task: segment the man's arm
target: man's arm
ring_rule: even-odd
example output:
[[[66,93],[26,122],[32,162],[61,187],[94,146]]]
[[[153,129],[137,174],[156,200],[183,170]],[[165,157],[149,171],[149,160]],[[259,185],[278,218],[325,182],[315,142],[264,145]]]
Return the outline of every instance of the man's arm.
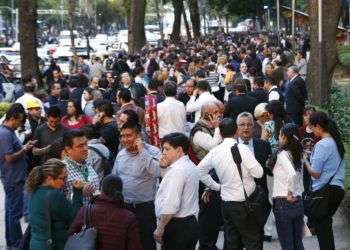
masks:
[[[193,138],[193,142],[194,144],[203,148],[208,151],[219,144],[222,140],[222,138],[220,134],[219,128],[217,128],[216,127],[213,138],[211,135],[200,131],[196,132]]]
[[[41,156],[45,155],[49,152],[51,145],[49,145],[43,148],[40,148],[34,147],[32,153],[33,151],[33,155],[37,156]]]
[[[218,191],[220,191],[220,184],[219,184],[213,180],[213,179],[209,173],[210,170],[214,168],[215,165],[213,164],[212,157],[213,151],[212,151],[208,153],[198,165],[199,173],[200,180],[208,187],[213,190]]]
[[[171,214],[165,214],[161,215],[159,224],[157,228],[154,232],[154,237],[155,241],[161,244],[163,235],[164,235],[164,231],[165,227],[170,221],[173,217],[175,215]]]
[[[16,152],[12,154],[5,154],[4,158],[7,163],[12,163],[16,161],[19,157],[23,156],[23,155],[26,151],[25,147],[23,147],[23,148]]]
[[[196,96],[194,95],[192,95],[186,105],[186,111],[189,113],[193,112],[200,111],[202,106],[198,98],[196,101]]]
[[[160,151],[156,157],[153,157],[145,148],[141,148],[143,149],[139,150],[140,160],[140,164],[144,164],[145,167],[148,173],[155,177],[160,177],[160,167],[159,163]]]

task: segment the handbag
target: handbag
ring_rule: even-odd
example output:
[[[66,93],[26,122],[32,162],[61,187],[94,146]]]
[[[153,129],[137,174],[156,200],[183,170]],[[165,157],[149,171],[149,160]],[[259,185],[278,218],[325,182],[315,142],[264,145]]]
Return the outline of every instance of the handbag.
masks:
[[[306,192],[303,197],[303,200],[304,212],[307,217],[314,219],[318,219],[323,217],[328,214],[329,192],[329,186],[331,182],[337,173],[340,166],[343,160],[341,160],[334,174],[324,186],[318,190],[314,191],[312,191],[312,186],[310,187],[310,191]]]
[[[271,210],[271,205],[269,201],[266,193],[260,185],[256,184],[256,187],[253,193],[248,197],[248,196],[244,187],[242,172],[241,164],[242,160],[237,144],[231,147],[231,151],[233,159],[237,166],[238,171],[241,179],[245,198],[245,204],[248,214],[252,216],[255,220],[258,226],[262,227],[265,225]]]
[[[93,205],[89,204],[88,205],[84,207],[84,224],[82,227],[81,231],[70,236],[67,241],[65,245],[64,250],[96,250],[97,248],[97,230],[92,226],[91,219],[91,214],[92,206]]]
[[[49,191],[46,196],[45,199],[45,214],[47,225],[46,229],[48,237],[47,242],[46,240],[47,245],[47,249],[50,250],[52,249],[52,245],[53,241],[52,240],[51,221],[50,205],[50,201],[51,191]],[[31,225],[29,224],[26,229],[24,234],[20,242],[18,249],[21,250],[28,250],[30,249],[31,231]]]

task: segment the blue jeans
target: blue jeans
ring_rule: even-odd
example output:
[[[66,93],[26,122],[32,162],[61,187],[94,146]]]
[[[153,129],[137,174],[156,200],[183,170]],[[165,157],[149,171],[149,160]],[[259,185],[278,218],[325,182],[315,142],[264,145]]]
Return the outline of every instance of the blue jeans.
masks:
[[[273,210],[275,216],[277,232],[282,249],[283,250],[304,250],[303,241],[302,243],[304,221],[303,220],[304,215],[302,199],[299,196],[297,200],[293,203],[289,203],[286,199],[282,198],[278,198],[274,199],[274,203]]]
[[[22,238],[22,231],[21,227],[20,220],[22,216],[23,208],[23,199],[24,183],[7,185],[3,183],[5,192],[5,235],[7,246],[12,247],[18,247],[20,242]]]

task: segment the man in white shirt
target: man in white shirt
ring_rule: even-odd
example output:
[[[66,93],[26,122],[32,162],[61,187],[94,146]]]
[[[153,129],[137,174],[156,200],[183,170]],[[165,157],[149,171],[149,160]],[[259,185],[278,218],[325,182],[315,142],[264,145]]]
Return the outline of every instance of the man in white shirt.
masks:
[[[41,110],[41,116],[44,117],[45,117],[45,113],[44,106],[41,100],[37,98],[34,96],[34,92],[36,88],[36,83],[32,82],[34,81],[34,79],[30,77],[31,78],[24,79],[24,94],[15,101],[15,103],[20,103],[25,109],[26,113],[28,113],[27,106],[28,101],[33,100],[34,100],[40,104]]]
[[[202,106],[200,119],[193,127],[190,134],[190,138],[192,150],[191,159],[196,165],[201,161],[210,150],[219,144],[222,140],[219,128],[219,121],[222,116],[219,104],[211,102]],[[220,204],[221,202],[219,192],[206,191],[204,184],[200,182],[200,196],[203,197],[200,202],[200,210],[198,218],[200,230],[199,248],[205,250],[212,249],[216,249],[216,245],[221,225],[222,227],[221,208]],[[215,179],[216,177],[215,171],[210,172]],[[211,197],[208,199],[204,199],[204,197]]]
[[[266,77],[264,81],[264,89],[268,94],[268,102],[272,101],[273,100],[277,100],[283,102],[283,96],[281,92],[278,88],[276,84],[275,83],[274,79],[270,78],[271,77]]]
[[[160,162],[161,166],[168,166],[165,174],[160,184],[155,200],[155,209],[158,220],[158,226],[154,233],[155,240],[162,245],[162,249],[182,249],[195,250],[199,235],[199,229],[196,217],[195,217],[198,212],[198,197],[199,177],[198,170],[187,155],[190,144],[188,139],[183,133],[172,133],[165,136],[162,141],[163,150]]]
[[[262,234],[263,229],[258,226],[256,221],[251,216],[246,209],[244,189],[249,197],[255,190],[256,186],[254,178],[261,178],[263,174],[263,169],[247,146],[239,143],[238,147],[242,160],[241,166],[242,170],[243,183],[240,177],[237,167],[232,156],[231,149],[237,142],[234,138],[237,128],[233,119],[229,118],[225,118],[220,123],[220,132],[225,141],[211,150],[198,165],[200,176],[200,180],[209,188],[216,191],[220,191],[222,203],[222,213],[224,225],[225,238],[227,249],[258,249],[262,249],[263,245]],[[219,180],[218,184],[209,174],[210,169],[215,169],[217,175]]]
[[[216,97],[210,93],[210,86],[207,80],[202,80],[197,82],[196,88],[190,98],[186,105],[186,110],[188,113],[195,112],[195,121],[196,123],[199,119],[201,115],[201,109],[204,104],[211,102],[216,102],[218,101]]]
[[[157,104],[157,110],[159,130],[159,137],[162,138],[166,135],[174,132],[185,133],[186,117],[186,111],[185,107],[183,103],[175,99],[177,91],[176,82],[169,81],[165,83],[164,89],[164,93],[166,97],[164,101]]]

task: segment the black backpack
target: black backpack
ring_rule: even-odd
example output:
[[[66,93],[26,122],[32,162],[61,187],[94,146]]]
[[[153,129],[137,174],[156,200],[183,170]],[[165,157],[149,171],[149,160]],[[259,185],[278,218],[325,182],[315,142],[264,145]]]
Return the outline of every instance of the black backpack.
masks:
[[[101,166],[104,171],[103,177],[111,173],[113,166],[110,162],[112,162],[107,158],[106,158],[102,152],[96,148],[91,146],[88,146],[88,150],[89,149],[93,151],[98,154],[101,158]]]

